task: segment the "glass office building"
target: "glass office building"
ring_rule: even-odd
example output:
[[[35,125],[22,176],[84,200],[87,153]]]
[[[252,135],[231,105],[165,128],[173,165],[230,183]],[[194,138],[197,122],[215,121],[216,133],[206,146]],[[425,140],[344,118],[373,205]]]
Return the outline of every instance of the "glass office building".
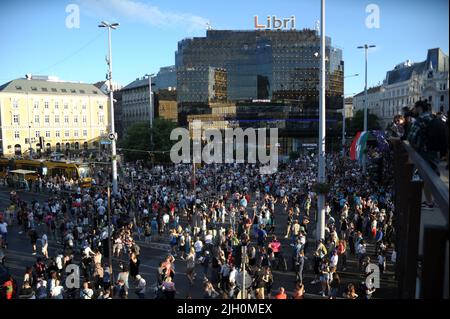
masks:
[[[320,39],[315,30],[259,30],[249,31],[227,30],[207,30],[206,37],[202,37],[185,39],[179,42],[176,54],[177,87],[179,91],[179,103],[191,102],[208,103],[204,93],[214,83],[210,83],[212,77],[206,73],[197,70],[205,70],[211,67],[224,69],[227,73],[227,100],[234,102],[250,101],[256,99],[269,99],[273,101],[291,102],[312,115],[318,112],[318,95],[320,59],[317,54],[320,50]],[[328,110],[342,108],[343,80],[344,65],[342,59],[342,51],[331,46],[331,39],[327,37],[326,42],[326,94]],[[185,99],[187,91],[190,96],[199,96],[198,101]],[[198,78],[202,73],[205,78],[202,80]]]

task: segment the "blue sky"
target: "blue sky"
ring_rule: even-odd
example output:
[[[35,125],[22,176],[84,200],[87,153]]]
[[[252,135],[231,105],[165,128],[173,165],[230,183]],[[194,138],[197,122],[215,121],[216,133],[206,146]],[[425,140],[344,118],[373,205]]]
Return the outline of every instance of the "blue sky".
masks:
[[[179,40],[188,37],[205,35],[206,23],[210,22],[214,29],[253,29],[253,17],[258,14],[263,20],[268,14],[286,18],[295,15],[297,29],[314,28],[320,13],[320,0],[279,0],[275,1],[235,0],[219,1],[201,0],[45,0],[9,0],[0,2],[0,84],[28,73],[56,75],[62,79],[72,81],[94,82],[105,79],[106,69],[105,56],[107,52],[107,41],[106,30],[97,28],[98,22],[104,19],[121,22],[120,28],[113,32],[113,78],[124,85],[146,73],[157,72],[159,67],[174,64],[174,54]],[[327,0],[326,34],[331,37],[334,45],[343,49],[346,76],[359,72],[359,77],[345,79],[345,94],[360,92],[364,86],[364,53],[356,47],[365,43],[376,44],[377,48],[369,53],[369,86],[375,85],[384,79],[386,71],[405,60],[424,61],[428,48],[441,47],[447,55],[449,51],[449,21],[447,0]],[[366,28],[365,21],[367,16],[366,5],[376,3],[380,9],[380,28]],[[80,7],[80,28],[66,28],[66,6],[73,3]]]

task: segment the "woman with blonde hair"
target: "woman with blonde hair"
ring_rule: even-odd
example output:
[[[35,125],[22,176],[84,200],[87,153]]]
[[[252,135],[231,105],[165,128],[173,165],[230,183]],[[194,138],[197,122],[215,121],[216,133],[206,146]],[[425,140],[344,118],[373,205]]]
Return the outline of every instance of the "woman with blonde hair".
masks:
[[[185,260],[186,260],[186,275],[188,279],[191,286],[195,285],[194,284],[194,280],[196,275],[195,272],[195,263],[196,265],[195,258],[195,251],[194,247],[191,247],[190,251]]]

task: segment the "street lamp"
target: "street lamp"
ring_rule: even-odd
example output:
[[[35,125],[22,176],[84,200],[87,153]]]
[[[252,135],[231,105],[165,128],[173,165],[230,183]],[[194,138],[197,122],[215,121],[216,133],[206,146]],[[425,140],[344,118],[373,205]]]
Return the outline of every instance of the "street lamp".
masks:
[[[318,174],[318,183],[325,183],[325,155],[326,122],[325,81],[325,72],[326,68],[325,61],[325,50],[326,46],[325,39],[325,0],[321,0],[320,34],[320,76],[319,99],[319,128],[318,159],[319,163]],[[317,235],[316,233],[317,240],[324,239],[325,235],[325,196],[322,192],[318,194],[318,201],[317,210],[318,214],[317,227]]]
[[[97,27],[104,28],[108,28],[108,47],[109,55],[107,60],[108,68],[108,72],[107,79],[109,82],[109,86],[111,122],[111,132],[110,132],[113,136],[111,143],[112,159],[112,183],[113,195],[117,195],[118,191],[117,174],[117,164],[116,145],[116,141],[117,137],[115,132],[114,113],[113,85],[112,80],[112,62],[111,39],[111,29],[117,29],[120,23],[109,23],[103,20]]]
[[[147,75],[149,82],[149,94],[150,112],[150,126],[151,130],[150,135],[150,143],[152,151],[153,149],[153,127],[154,111],[152,95],[152,82],[151,78],[156,74],[153,73],[151,74],[145,74],[146,77]]]
[[[30,159],[33,159],[32,154],[32,148],[31,133],[31,125],[30,123],[28,129],[29,127],[29,153]]]
[[[375,45],[371,45],[365,44],[365,45],[356,47],[359,49],[364,49],[365,51],[365,87],[364,92],[365,90],[364,105],[364,129],[362,130],[366,131],[368,130],[367,123],[368,119],[367,118],[367,111],[368,113],[367,104],[367,74],[368,54],[368,50],[369,48],[373,48],[377,47]],[[366,155],[367,154],[363,153],[363,171],[365,174],[366,170]]]

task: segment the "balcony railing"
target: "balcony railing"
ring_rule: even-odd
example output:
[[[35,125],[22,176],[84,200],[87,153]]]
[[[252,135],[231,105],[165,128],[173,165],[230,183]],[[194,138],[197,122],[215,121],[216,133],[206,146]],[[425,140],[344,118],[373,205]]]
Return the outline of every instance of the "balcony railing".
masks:
[[[412,298],[435,299],[448,298],[448,273],[449,243],[448,239],[449,195],[449,187],[431,168],[427,162],[415,151],[407,141],[392,139],[394,151],[394,191],[397,238],[398,247],[396,247],[398,253],[396,274],[399,285],[399,298]],[[423,188],[427,189],[432,195],[437,206],[432,210],[422,211],[421,207]],[[413,178],[416,169],[421,179]]]

